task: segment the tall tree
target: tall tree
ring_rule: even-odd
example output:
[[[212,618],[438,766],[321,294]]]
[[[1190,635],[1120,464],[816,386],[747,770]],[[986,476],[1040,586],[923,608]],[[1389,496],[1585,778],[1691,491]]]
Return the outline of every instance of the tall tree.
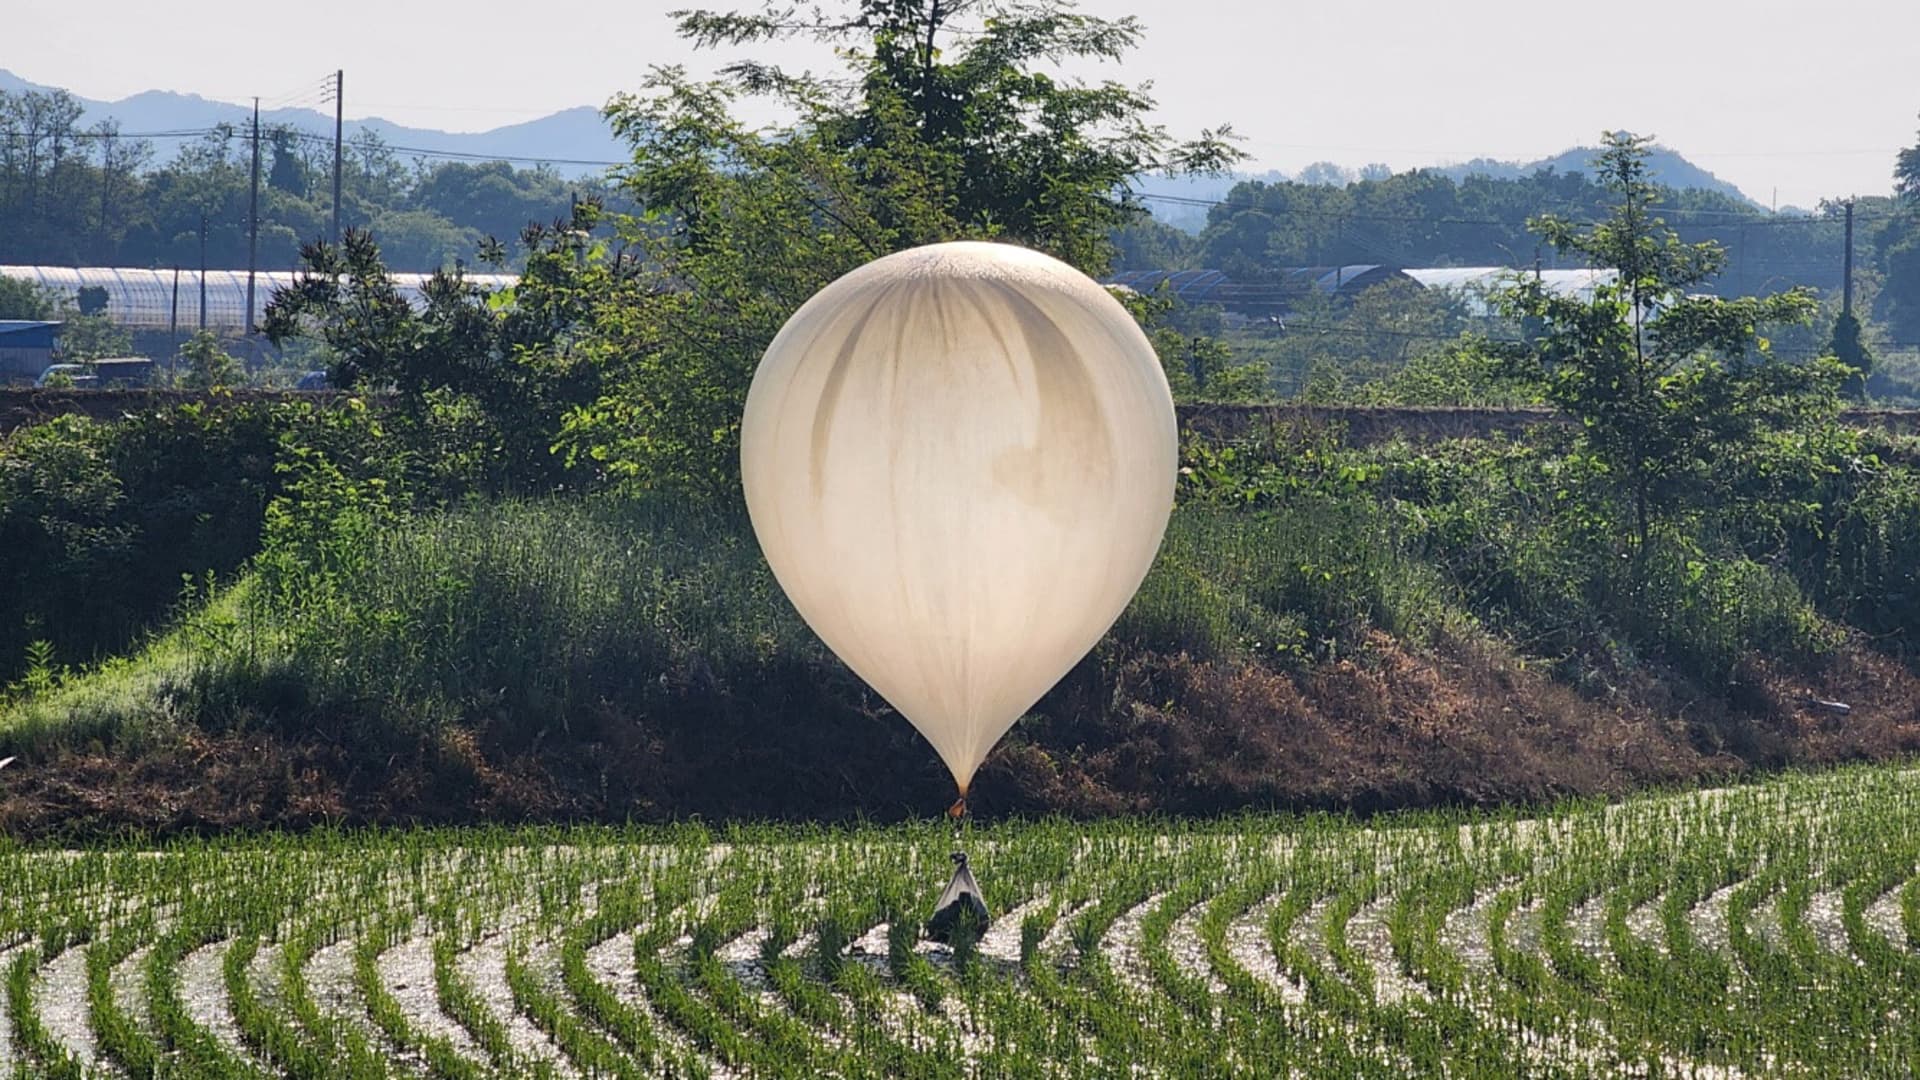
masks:
[[[1843,311],[1836,319],[1828,347],[1830,353],[1854,372],[1847,381],[1846,392],[1854,398],[1864,398],[1866,394],[1866,382],[1872,371],[1874,359],[1863,338],[1862,323],[1852,311]]]
[[[596,336],[610,392],[572,416],[563,441],[571,454],[600,462],[635,486],[731,491],[736,483],[737,420],[754,363],[787,316],[828,281],[874,257],[917,244],[959,238],[1006,238],[1045,250],[1097,275],[1110,263],[1113,230],[1143,213],[1128,184],[1146,171],[1215,169],[1235,159],[1224,128],[1182,143],[1148,120],[1153,103],[1143,90],[1109,81],[1086,85],[1042,70],[1063,60],[1119,60],[1143,32],[1135,19],[1096,19],[1055,0],[860,0],[809,12],[774,4],[754,12],[680,11],[678,31],[699,49],[801,39],[833,44],[846,70],[839,81],[794,73],[754,59],[734,61],[716,81],[692,81],[678,67],[655,70],[644,95],[619,97],[607,110],[617,132],[633,145],[633,162],[621,174],[627,190],[650,214],[627,230],[666,284],[609,306]],[[736,117],[739,100],[768,97],[790,120],[771,130],[751,130]]]
[[[1684,243],[1654,212],[1657,189],[1647,176],[1648,139],[1610,132],[1594,171],[1617,201],[1603,222],[1588,227],[1553,215],[1537,219],[1534,227],[1561,253],[1616,272],[1615,281],[1597,287],[1591,300],[1556,294],[1529,278],[1506,296],[1509,313],[1544,327],[1529,358],[1551,401],[1577,421],[1585,447],[1601,466],[1626,508],[1637,567],[1657,524],[1695,501],[1716,457],[1739,453],[1764,429],[1794,417],[1810,401],[1830,400],[1847,370],[1828,360],[1797,367],[1774,358],[1762,330],[1771,324],[1807,321],[1818,307],[1812,295],[1801,290],[1767,297],[1730,299],[1701,295],[1695,290],[1718,274],[1726,256],[1716,243]]]
[[[591,237],[600,207],[588,200],[552,227],[530,226],[521,235],[526,264],[515,286],[491,293],[467,279],[459,266],[437,270],[423,287],[418,307],[400,293],[370,231],[348,228],[339,247],[319,241],[302,248],[303,273],[292,287],[276,291],[267,307],[264,331],[277,345],[295,337],[315,337],[327,345],[331,383],[344,389],[393,391],[394,418],[421,447],[422,466],[451,469],[463,457],[475,480],[499,487],[545,487],[557,481],[561,463],[550,451],[563,414],[598,395],[598,369],[578,354],[596,305],[631,295],[627,279],[637,272],[635,259],[602,256],[603,245]],[[442,439],[469,420],[476,433],[468,446],[449,452]],[[491,263],[505,262],[504,246],[492,242],[483,253]]]
[[[1897,156],[1895,171],[1896,193],[1906,199],[1920,203],[1920,140],[1915,146],[1904,149]]]
[[[852,179],[870,192],[898,185],[907,166],[927,170],[920,178],[923,196],[942,203],[955,228],[1018,238],[1092,271],[1103,270],[1111,253],[1107,232],[1142,212],[1126,195],[1133,178],[1147,171],[1217,169],[1235,161],[1225,126],[1184,144],[1146,120],[1155,104],[1143,89],[1108,80],[1087,86],[1040,70],[1043,65],[1078,59],[1117,62],[1137,45],[1144,29],[1134,17],[1108,20],[1078,13],[1071,0],[847,0],[803,16],[796,7],[769,1],[759,12],[675,12],[680,33],[700,49],[804,38],[835,45],[850,77],[839,85],[749,59],[725,67],[724,92],[772,96],[850,162]],[[882,208],[880,224],[912,232],[911,214],[895,219]],[[617,124],[641,119],[628,102],[613,109]]]
[[[132,197],[138,190],[138,174],[151,160],[153,151],[151,141],[122,137],[117,120],[103,119],[88,130],[99,157],[98,176],[99,196],[97,226],[101,247],[116,245],[133,213]]]
[[[308,194],[310,182],[306,164],[300,152],[299,133],[287,125],[276,125],[269,128],[265,134],[272,156],[267,178],[270,187],[303,198]]]
[[[43,320],[55,318],[59,310],[59,298],[43,289],[34,281],[22,278],[0,276],[0,320]]]
[[[1896,338],[1909,341],[1920,340],[1920,140],[1914,146],[1902,150],[1896,159],[1895,178],[1900,210],[1882,232],[1879,259],[1885,276],[1884,287],[1879,298],[1879,313],[1886,319]]]

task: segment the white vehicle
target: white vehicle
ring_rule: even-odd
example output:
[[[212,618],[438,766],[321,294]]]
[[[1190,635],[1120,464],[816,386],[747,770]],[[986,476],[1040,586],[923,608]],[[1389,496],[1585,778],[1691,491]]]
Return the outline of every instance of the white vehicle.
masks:
[[[75,388],[93,388],[99,386],[99,377],[89,370],[86,365],[61,363],[50,365],[35,380],[34,385],[39,388],[47,387],[51,383],[70,385]]]

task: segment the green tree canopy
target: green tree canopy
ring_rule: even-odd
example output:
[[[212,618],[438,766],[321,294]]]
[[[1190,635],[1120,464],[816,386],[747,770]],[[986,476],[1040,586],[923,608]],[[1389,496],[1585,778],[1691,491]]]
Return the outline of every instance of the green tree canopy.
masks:
[[[203,390],[234,386],[244,379],[244,370],[239,361],[223,348],[217,335],[209,330],[202,329],[196,332],[180,349],[180,358],[185,363],[180,383],[186,388]]]
[[[106,315],[83,315],[67,313],[59,337],[59,357],[62,362],[84,362],[102,358],[126,356],[133,352],[133,341],[131,331],[114,323]]]
[[[1830,407],[1847,369],[1829,360],[1794,366],[1774,358],[1763,332],[1770,324],[1806,322],[1818,305],[1804,290],[1757,298],[1724,299],[1694,292],[1722,268],[1725,253],[1714,243],[1683,243],[1653,211],[1657,190],[1646,174],[1647,139],[1610,132],[1595,171],[1618,201],[1604,220],[1591,227],[1548,215],[1534,225],[1555,249],[1617,272],[1616,281],[1597,287],[1591,300],[1558,295],[1527,278],[1506,296],[1509,315],[1537,321],[1543,329],[1527,356],[1547,398],[1579,422],[1582,441],[1627,506],[1635,549],[1643,553],[1654,525],[1698,496],[1714,459],[1742,452],[1764,429],[1800,417],[1806,408]]]
[[[468,279],[458,265],[437,270],[423,288],[423,307],[417,311],[397,288],[371,232],[349,228],[339,246],[317,242],[302,249],[303,272],[293,288],[276,291],[267,308],[264,330],[277,345],[295,337],[318,338],[327,348],[331,383],[344,389],[393,391],[397,418],[428,468],[458,471],[460,480],[503,490],[556,484],[560,461],[550,452],[566,411],[598,396],[598,369],[588,361],[581,342],[606,304],[617,308],[634,297],[635,259],[608,256],[605,245],[591,239],[601,208],[589,200],[576,206],[571,218],[552,227],[529,227],[521,236],[526,262],[516,286],[490,293]],[[506,261],[504,245],[493,243],[483,253],[494,263]]]
[[[1917,140],[1915,146],[1903,149],[1897,156],[1895,169],[1896,193],[1906,199],[1920,203],[1920,140]]]
[[[55,317],[59,307],[58,298],[45,291],[35,282],[20,278],[0,276],[0,319],[21,320],[45,320]]]
[[[620,173],[625,188],[649,213],[624,231],[659,273],[653,284],[607,299],[592,344],[607,374],[605,395],[571,415],[561,441],[575,461],[590,457],[633,486],[731,491],[736,483],[737,421],[755,362],[784,320],[820,287],[863,262],[917,244],[964,238],[1013,240],[1051,253],[1095,275],[1110,264],[1115,228],[1143,214],[1127,185],[1143,172],[1218,168],[1235,159],[1225,127],[1182,143],[1148,120],[1154,102],[1142,89],[1109,81],[1087,85],[1047,71],[1062,60],[1118,60],[1140,39],[1139,23],[1080,15],[1069,3],[972,0],[862,0],[808,13],[778,5],[751,12],[680,11],[678,32],[699,49],[803,38],[832,43],[845,68],[840,80],[797,74],[750,58],[730,63],[715,81],[691,81],[680,68],[656,69],[642,94],[618,97],[607,110],[617,132],[633,145],[633,162]],[[789,119],[772,129],[752,130],[737,118],[740,99],[770,97]]]

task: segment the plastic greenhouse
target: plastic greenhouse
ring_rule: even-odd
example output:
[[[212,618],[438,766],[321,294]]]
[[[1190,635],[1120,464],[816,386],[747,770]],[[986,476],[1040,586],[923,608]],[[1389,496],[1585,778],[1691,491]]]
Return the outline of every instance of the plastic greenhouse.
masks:
[[[201,325],[201,273],[196,270],[22,266],[0,265],[0,276],[33,281],[70,302],[76,302],[81,288],[97,286],[105,290],[107,298],[104,314],[116,324],[141,330],[198,329]],[[206,296],[205,326],[219,331],[238,332],[246,328],[247,271],[209,270],[205,272]],[[255,274],[254,324],[262,324],[267,303],[276,289],[291,286],[297,275],[286,271],[260,271]],[[417,304],[429,274],[395,273],[391,275],[401,294]],[[518,275],[467,273],[467,280],[490,289],[513,285]]]

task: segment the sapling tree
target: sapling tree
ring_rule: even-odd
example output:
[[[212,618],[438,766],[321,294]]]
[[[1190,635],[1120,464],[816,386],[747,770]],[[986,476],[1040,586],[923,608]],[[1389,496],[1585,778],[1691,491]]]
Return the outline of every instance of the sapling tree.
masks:
[[[1684,243],[1653,210],[1661,191],[1648,177],[1649,138],[1609,132],[1595,171],[1618,201],[1604,220],[1589,225],[1547,215],[1532,225],[1561,254],[1616,273],[1587,298],[1556,293],[1537,281],[1525,280],[1503,297],[1507,315],[1532,322],[1539,330],[1520,363],[1541,384],[1545,397],[1578,423],[1581,447],[1624,506],[1626,535],[1637,568],[1658,525],[1696,503],[1710,481],[1713,463],[1747,451],[1767,432],[1834,408],[1846,368],[1830,358],[1795,365],[1775,356],[1764,333],[1769,326],[1808,321],[1816,310],[1816,299],[1804,289],[1763,297],[1725,298],[1701,293],[1724,265],[1725,253],[1716,243]]]
[[[186,388],[203,390],[230,387],[244,381],[245,373],[239,361],[222,347],[216,334],[204,329],[195,333],[180,349],[180,358],[182,365],[181,384]]]

